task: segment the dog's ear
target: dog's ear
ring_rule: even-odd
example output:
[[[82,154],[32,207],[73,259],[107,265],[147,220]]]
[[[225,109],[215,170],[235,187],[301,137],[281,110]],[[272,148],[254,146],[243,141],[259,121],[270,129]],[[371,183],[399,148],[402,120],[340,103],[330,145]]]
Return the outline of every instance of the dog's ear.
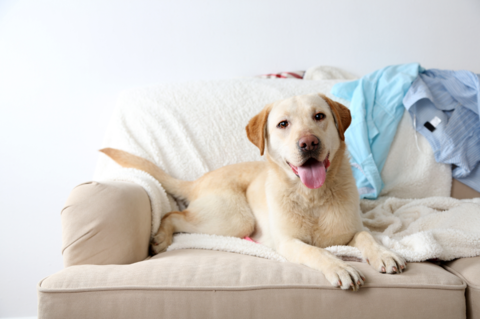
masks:
[[[335,123],[337,127],[341,139],[343,142],[345,138],[344,134],[347,129],[351,123],[351,116],[350,112],[348,108],[342,104],[334,101],[322,94],[319,94],[321,98],[322,98],[327,102],[331,109],[334,116]]]
[[[259,148],[261,154],[263,157],[265,146],[265,135],[267,119],[273,104],[268,104],[270,105],[265,106],[263,110],[258,114],[251,119],[246,127],[246,131],[248,139],[255,145]]]

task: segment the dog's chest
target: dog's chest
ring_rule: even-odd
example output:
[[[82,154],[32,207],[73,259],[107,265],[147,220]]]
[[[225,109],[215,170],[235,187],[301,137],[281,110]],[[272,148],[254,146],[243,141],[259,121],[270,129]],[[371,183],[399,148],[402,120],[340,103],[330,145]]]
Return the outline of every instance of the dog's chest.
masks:
[[[357,230],[353,221],[347,218],[339,218],[331,214],[327,214],[317,219],[315,225],[312,229],[310,237],[311,237],[312,245],[323,248],[335,245],[347,245],[352,239]]]
[[[323,248],[335,245],[344,245],[349,243],[358,229],[358,219],[355,213],[348,210],[353,209],[340,204],[325,204],[323,205],[311,208],[302,212],[296,212],[298,217],[295,224],[298,228],[298,233],[301,240],[312,245]]]

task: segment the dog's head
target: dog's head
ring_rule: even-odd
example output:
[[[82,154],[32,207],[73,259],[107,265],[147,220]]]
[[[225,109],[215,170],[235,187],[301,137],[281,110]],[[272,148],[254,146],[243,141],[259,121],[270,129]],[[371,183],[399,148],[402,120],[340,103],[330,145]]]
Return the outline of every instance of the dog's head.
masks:
[[[262,156],[265,152],[271,160],[281,167],[293,178],[299,177],[304,185],[310,188],[318,188],[322,186],[325,180],[330,161],[334,160],[336,154],[344,140],[344,133],[351,121],[350,111],[343,105],[320,94],[311,94],[309,95],[299,96],[280,101],[267,105],[261,112],[251,119],[246,128],[248,139],[259,148]]]

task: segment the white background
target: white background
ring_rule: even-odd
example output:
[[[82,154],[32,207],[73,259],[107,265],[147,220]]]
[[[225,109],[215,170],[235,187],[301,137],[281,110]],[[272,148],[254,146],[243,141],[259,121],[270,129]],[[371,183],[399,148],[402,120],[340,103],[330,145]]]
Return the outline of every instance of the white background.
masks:
[[[217,0],[187,1],[0,1],[0,286],[0,317],[36,316],[36,285],[41,279],[62,269],[60,211],[71,189],[92,176],[105,128],[119,92],[130,87],[172,81],[230,78],[282,71],[301,70],[317,65],[330,65],[340,67],[357,75],[362,75],[391,64],[419,62],[426,68],[466,69],[480,74],[480,0],[410,0],[394,1],[374,0],[306,1]]]

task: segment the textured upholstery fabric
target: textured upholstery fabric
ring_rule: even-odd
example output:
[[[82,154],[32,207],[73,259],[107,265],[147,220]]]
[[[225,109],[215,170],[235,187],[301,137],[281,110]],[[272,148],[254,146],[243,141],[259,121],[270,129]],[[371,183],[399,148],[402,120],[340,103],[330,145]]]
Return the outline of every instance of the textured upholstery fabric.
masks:
[[[104,265],[109,264],[128,264],[142,260],[148,256],[148,252],[151,223],[151,215],[150,202],[144,189],[136,184],[123,182],[89,182],[77,186],[71,193],[61,214],[62,226],[62,251],[65,266],[88,264]]]
[[[356,317],[371,318],[399,317],[408,318],[465,318],[464,282],[454,275],[431,263],[410,263],[407,271],[400,275],[387,275],[378,273],[365,263],[353,263],[367,276],[367,283],[359,292],[343,291],[330,285],[321,273],[305,266],[288,263],[282,263],[250,256],[222,252],[201,250],[180,250],[160,254],[150,259],[129,265],[85,265],[69,267],[43,280],[39,285],[39,318],[244,318],[307,318],[324,316],[328,318],[352,318]]]
[[[463,258],[452,261],[445,264],[444,267],[451,272],[461,278],[466,282],[468,286],[466,290],[466,294],[467,316],[470,319],[480,319],[480,257],[474,257],[472,258]]]
[[[462,258],[446,263],[443,267],[464,280],[468,286],[465,292],[467,312],[467,318],[472,319],[480,319],[480,257],[473,258]],[[451,196],[458,199],[468,199],[478,197],[480,197],[480,193],[453,178],[452,183],[452,192]]]
[[[473,198],[480,197],[480,193],[476,191],[468,186],[460,182],[455,179],[452,179],[452,184],[451,197],[453,197],[459,199],[469,199]]]

